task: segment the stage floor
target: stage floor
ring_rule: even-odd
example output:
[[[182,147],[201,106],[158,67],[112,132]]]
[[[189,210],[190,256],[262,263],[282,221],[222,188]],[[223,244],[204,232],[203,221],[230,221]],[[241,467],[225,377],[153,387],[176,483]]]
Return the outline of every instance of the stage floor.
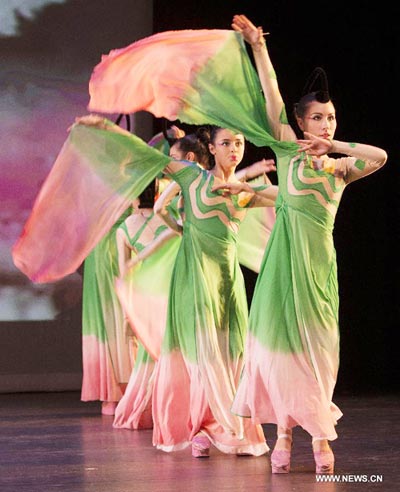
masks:
[[[59,490],[65,492],[207,492],[233,491],[238,492],[269,491],[277,492],[396,491],[400,491],[400,395],[361,396],[342,396],[334,399],[344,414],[337,427],[339,438],[331,444],[336,456],[335,475],[328,479],[336,481],[321,483],[315,475],[310,439],[302,429],[295,429],[291,472],[287,475],[271,475],[268,455],[257,457],[237,457],[223,454],[213,448],[208,459],[192,459],[189,449],[173,453],[160,452],[152,446],[150,430],[134,431],[112,429],[112,417],[101,416],[99,402],[82,403],[78,392],[55,393],[28,393],[0,394],[0,492],[47,492]],[[264,428],[270,448],[275,443],[274,426],[267,424]]]

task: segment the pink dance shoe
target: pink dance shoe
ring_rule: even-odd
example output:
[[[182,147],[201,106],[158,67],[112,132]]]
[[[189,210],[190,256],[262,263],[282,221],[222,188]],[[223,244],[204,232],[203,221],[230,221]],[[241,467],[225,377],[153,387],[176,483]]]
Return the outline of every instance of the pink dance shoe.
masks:
[[[193,438],[192,443],[192,455],[193,457],[198,458],[209,457],[210,445],[210,440],[204,435],[202,434],[198,434]]]
[[[115,410],[117,405],[117,402],[113,402],[103,401],[101,407],[101,414],[104,415],[112,416],[115,414]]]
[[[291,451],[285,450],[274,450],[271,455],[271,461],[272,473],[276,474],[281,473],[289,473],[290,469]]]
[[[334,470],[334,455],[331,449],[327,450],[321,451],[314,451],[314,458],[316,465],[316,474],[333,474]]]
[[[291,450],[279,449],[274,449],[271,455],[271,463],[272,473],[276,474],[283,473],[289,473],[290,469],[291,455]],[[277,439],[287,439],[292,440],[292,437],[288,434],[280,434]]]

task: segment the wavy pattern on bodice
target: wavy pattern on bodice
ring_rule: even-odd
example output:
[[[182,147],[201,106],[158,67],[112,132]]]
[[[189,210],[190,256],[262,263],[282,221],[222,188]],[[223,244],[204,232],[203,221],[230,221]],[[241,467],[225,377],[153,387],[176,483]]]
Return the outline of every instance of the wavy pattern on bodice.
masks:
[[[202,175],[200,174],[192,183],[189,188],[189,191],[192,198],[191,203],[194,216],[198,219],[204,219],[214,217],[218,217],[221,222],[236,233],[238,230],[240,223],[244,218],[246,214],[245,210],[236,208],[232,201],[232,199],[223,197],[222,195],[214,194],[209,192],[212,177],[210,174],[202,184]],[[206,212],[201,211],[197,200],[200,199],[202,206],[207,208]],[[199,195],[195,195],[198,188],[200,192]],[[222,205],[222,207],[217,206]]]
[[[333,186],[329,179],[324,175],[312,177],[306,176],[305,172],[306,165],[303,159],[296,168],[295,164],[299,161],[298,157],[295,157],[290,160],[287,181],[287,185],[288,193],[292,195],[314,195],[318,202],[333,216],[335,216],[340,198],[342,187],[338,186],[333,187]],[[308,187],[299,189],[295,181],[295,177],[301,183]],[[325,194],[317,189],[317,185],[322,186],[325,192]],[[341,180],[335,178],[335,184],[339,185]]]

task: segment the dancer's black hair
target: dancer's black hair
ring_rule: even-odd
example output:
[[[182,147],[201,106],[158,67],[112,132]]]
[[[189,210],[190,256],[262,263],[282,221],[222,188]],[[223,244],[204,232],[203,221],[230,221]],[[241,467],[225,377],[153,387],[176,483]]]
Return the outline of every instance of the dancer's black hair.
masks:
[[[303,89],[302,96],[312,93],[314,93],[317,101],[323,103],[329,102],[330,98],[329,93],[328,81],[327,76],[325,70],[321,67],[316,67],[309,76]],[[317,84],[319,81],[319,87],[316,91],[314,88]]]
[[[179,150],[185,153],[192,152],[194,153],[196,161],[205,169],[210,169],[210,153],[208,149],[208,144],[210,141],[210,134],[207,127],[199,127],[194,131],[180,138],[173,138],[168,135],[168,120],[163,120],[162,132],[170,147],[176,144],[178,145]]]
[[[311,73],[308,78],[302,92],[302,96],[299,101],[299,102],[294,105],[294,115],[301,118],[304,116],[308,106],[311,102],[316,101],[322,103],[326,103],[331,101],[328,84],[327,76],[325,70],[321,67],[316,67]]]

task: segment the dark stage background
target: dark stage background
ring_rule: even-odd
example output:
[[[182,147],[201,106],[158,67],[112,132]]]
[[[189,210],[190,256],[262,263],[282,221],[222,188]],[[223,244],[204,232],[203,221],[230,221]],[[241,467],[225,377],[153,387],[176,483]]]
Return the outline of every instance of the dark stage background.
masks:
[[[13,100],[4,113],[5,101],[1,108],[5,118],[1,124],[4,148],[9,134],[23,133],[24,139],[52,141],[37,150],[38,165],[29,167],[22,155],[1,152],[2,203],[6,206],[2,214],[2,256],[6,257],[32,204],[37,191],[65,137],[65,131],[75,116],[86,112],[88,77],[102,55],[154,32],[176,29],[218,28],[229,29],[234,13],[243,13],[270,32],[267,41],[289,115],[294,102],[298,99],[307,76],[315,66],[323,66],[328,74],[331,95],[336,105],[338,123],[337,140],[364,142],[383,147],[390,157],[384,168],[373,175],[350,185],[344,194],[337,217],[334,233],[338,262],[340,297],[341,361],[337,393],[393,392],[398,390],[399,368],[396,340],[399,329],[399,187],[398,88],[400,84],[398,64],[399,37],[397,25],[399,11],[383,2],[371,4],[353,2],[343,5],[277,0],[250,5],[248,1],[202,1],[68,0],[57,4],[45,7],[34,20],[20,18],[20,33],[0,38],[0,53],[4,67],[0,88],[10,101],[8,89],[12,86]],[[67,279],[73,285],[72,298],[65,294],[65,284],[40,287],[48,290],[56,304],[48,321],[2,318],[0,325],[0,359],[12,351],[15,367],[19,365],[18,354],[24,339],[20,333],[22,324],[30,323],[30,329],[42,329],[48,323],[53,331],[71,337],[66,347],[79,361],[80,339],[80,276]],[[7,259],[1,266],[1,282],[4,290],[19,287],[30,289],[29,282],[15,272]],[[159,130],[161,123],[145,115],[138,115],[135,131],[145,138]],[[249,145],[244,165],[265,156],[271,156],[270,150]],[[39,97],[32,88],[40,88],[40,95],[46,98],[47,104],[32,106],[32,92]],[[256,276],[245,269],[250,302]],[[20,115],[13,128],[6,127],[16,114]],[[25,201],[16,208],[16,196],[23,196]],[[8,170],[11,166],[19,172],[12,176]],[[32,350],[40,354],[41,347],[33,345]],[[22,184],[14,175],[25,176]],[[0,369],[0,377],[8,371]],[[53,137],[46,140],[49,130]],[[29,85],[30,97],[25,96]]]

